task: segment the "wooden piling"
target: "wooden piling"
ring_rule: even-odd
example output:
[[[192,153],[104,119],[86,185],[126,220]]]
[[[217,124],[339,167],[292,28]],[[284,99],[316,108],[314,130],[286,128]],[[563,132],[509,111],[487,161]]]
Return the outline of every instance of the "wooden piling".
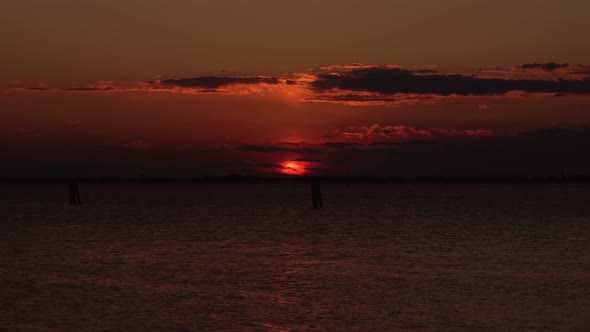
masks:
[[[315,179],[314,179],[311,186],[312,192],[312,206],[314,209],[323,207],[323,200],[321,194],[320,184],[319,180]]]
[[[69,205],[79,205],[82,203],[81,202],[77,181],[73,180],[70,183]]]

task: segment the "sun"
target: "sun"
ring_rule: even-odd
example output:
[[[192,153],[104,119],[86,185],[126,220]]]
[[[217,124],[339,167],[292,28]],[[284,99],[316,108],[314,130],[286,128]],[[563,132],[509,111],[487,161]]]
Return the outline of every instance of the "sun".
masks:
[[[302,175],[306,173],[305,163],[300,161],[286,161],[281,164],[282,168],[282,173],[292,175]]]

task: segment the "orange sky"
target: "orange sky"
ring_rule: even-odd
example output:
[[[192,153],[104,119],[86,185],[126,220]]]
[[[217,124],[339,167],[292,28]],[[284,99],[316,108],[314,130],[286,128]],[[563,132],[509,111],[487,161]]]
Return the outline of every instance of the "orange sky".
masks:
[[[590,47],[585,38],[590,28],[590,2],[584,1],[541,2],[531,1],[301,1],[289,3],[273,1],[91,1],[5,1],[0,12],[0,37],[4,44],[0,57],[0,136],[5,176],[134,175],[141,173],[174,176],[293,173],[294,164],[308,170],[296,174],[315,174],[358,170],[357,174],[395,175],[462,174],[457,160],[473,152],[448,150],[454,161],[446,160],[441,150],[483,144],[479,151],[494,151],[496,142],[517,140],[527,151],[538,149],[529,142],[541,130],[562,128],[583,136],[572,141],[586,144],[585,127],[589,127]],[[565,156],[569,168],[583,174],[587,161]],[[447,172],[411,166],[426,161],[432,163],[449,163]],[[542,139],[538,151],[570,151]],[[521,160],[512,173],[524,174],[533,160]],[[419,154],[411,143],[425,141],[443,144],[435,149],[421,145]],[[493,172],[482,164],[469,166],[472,174]],[[554,172],[541,166],[537,173]]]
[[[590,46],[586,41],[590,14],[590,2],[583,0],[545,1],[529,0],[447,0],[369,0],[280,1],[268,0],[175,1],[147,0],[142,1],[8,0],[3,2],[0,14],[0,38],[3,42],[2,65],[3,78],[8,80],[35,79],[77,83],[102,79],[125,80],[146,80],[158,74],[188,76],[216,73],[229,68],[238,73],[276,74],[303,70],[319,64],[342,64],[356,62],[379,64],[395,63],[404,66],[420,66],[434,64],[451,70],[550,61],[585,63],[590,57]]]

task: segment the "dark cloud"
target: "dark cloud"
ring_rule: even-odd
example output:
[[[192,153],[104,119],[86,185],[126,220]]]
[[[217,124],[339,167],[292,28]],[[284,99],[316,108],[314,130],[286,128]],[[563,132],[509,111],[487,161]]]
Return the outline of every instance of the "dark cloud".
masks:
[[[194,152],[199,153],[217,153],[222,152],[229,151],[229,149],[225,147],[221,146],[222,147],[219,147],[203,148],[191,150]]]
[[[564,172],[567,176],[590,175],[590,156],[585,152],[590,144],[590,129],[567,129],[552,128],[516,133],[508,132],[475,138],[470,135],[459,135],[453,140],[437,139],[414,139],[407,141],[379,141],[362,143],[333,141],[319,144],[310,144],[306,147],[322,150],[323,153],[310,157],[304,156],[293,161],[313,162],[305,169],[321,175],[344,176],[349,172],[354,176],[452,176],[466,177],[559,176]],[[286,147],[278,145],[256,147],[255,151],[285,151]],[[269,163],[258,167],[271,170],[284,167],[277,164]],[[291,153],[303,149],[289,149]]]
[[[28,89],[26,90],[42,91],[51,91],[51,89],[46,87],[30,87],[25,89]]]
[[[502,94],[512,91],[521,91],[533,93],[590,93],[590,80],[562,80],[518,79],[485,78],[456,74],[451,75],[443,74],[425,74],[414,71],[398,68],[374,67],[368,68],[352,69],[344,72],[334,73],[324,73],[318,74],[317,79],[310,83],[313,90],[317,92],[329,92],[334,90],[368,92],[384,94],[426,94],[447,96],[452,95],[495,95]]]
[[[368,94],[363,92],[362,94],[346,93],[336,95],[332,94],[321,95],[315,96],[314,100],[322,101],[345,102],[361,103],[384,102],[393,102],[398,101],[401,99],[394,96],[385,96],[381,94]],[[430,99],[427,97],[423,97],[420,99]]]
[[[515,176],[559,176],[563,173],[568,176],[590,175],[590,156],[587,152],[590,145],[590,128],[574,129],[551,128],[517,133],[508,132],[476,138],[468,135],[460,135],[451,141],[437,137],[418,139],[410,137],[408,141],[388,141],[386,136],[376,141],[356,143],[333,141],[326,143],[301,143],[297,146],[273,145],[252,145],[235,148],[218,147],[210,150],[219,152],[196,151],[190,147],[173,149],[136,138],[92,145],[81,141],[73,145],[64,145],[41,137],[36,140],[23,140],[0,156],[0,169],[5,176],[73,176],[99,176],[110,175],[135,176],[140,173],[165,176],[221,176],[229,174],[260,175],[278,174],[286,167],[279,164],[288,160],[302,162],[307,171],[314,170],[313,174],[329,176],[390,176],[486,176],[490,177]],[[23,168],[32,155],[37,159],[31,169]],[[35,135],[35,130],[22,129],[24,135]],[[309,154],[305,151],[320,151],[323,153]],[[147,165],[152,169],[145,172]]]
[[[478,139],[466,137],[453,141],[424,141],[392,143],[386,142],[378,142],[352,148],[333,149],[322,156],[322,164],[335,175],[346,175],[349,169],[351,174],[357,176],[430,176],[493,177],[561,176],[562,172],[567,176],[590,175],[590,156],[587,152],[587,148],[590,144],[590,128],[582,129],[567,129],[551,128],[513,134],[506,134]]]
[[[400,143],[395,142],[381,141],[377,142],[374,142],[369,145],[373,146],[396,146]]]
[[[590,66],[549,63],[529,63],[508,68],[480,69],[477,75],[443,73],[432,69],[406,69],[391,65],[376,66],[359,64],[322,66],[306,73],[294,73],[281,77],[253,76],[205,76],[159,80],[144,82],[129,86],[117,86],[110,80],[101,80],[90,84],[74,87],[58,87],[48,88],[43,84],[25,88],[29,90],[63,92],[98,92],[121,91],[178,90],[175,88],[187,88],[196,93],[236,93],[240,88],[228,89],[227,86],[244,85],[249,86],[262,84],[270,90],[274,85],[281,89],[293,85],[298,85],[297,93],[308,91],[301,96],[302,100],[340,103],[352,105],[397,105],[428,100],[436,100],[444,96],[489,96],[500,95],[513,91],[521,91],[531,93],[545,93],[559,96],[590,93]],[[259,89],[250,89],[246,87],[238,93],[258,93]]]
[[[274,145],[247,145],[243,146],[240,146],[236,148],[238,150],[256,152],[270,152],[268,153],[277,152],[299,152],[299,149],[290,148]]]
[[[327,142],[323,143],[324,146],[332,148],[345,148],[358,146],[362,146],[364,145],[360,143],[348,142]]]
[[[268,164],[259,164],[251,166],[254,168],[273,169],[282,169],[286,168],[284,166],[277,164],[272,163]]]
[[[507,79],[523,78],[522,75],[531,73],[535,76],[527,78],[539,79],[539,75],[546,74],[546,80],[555,81],[579,81],[588,80],[590,75],[590,66],[580,65],[561,64],[552,62],[546,63],[529,63],[518,66],[507,68],[498,67],[493,69],[481,69],[480,72],[487,73],[508,75]]]
[[[28,90],[41,91],[53,91],[74,92],[92,92],[111,91],[116,89],[113,87],[95,87],[85,86],[83,87],[79,87],[63,88],[55,89],[44,87],[30,87],[26,89]]]
[[[314,163],[318,162],[321,160],[314,158],[296,158],[291,160],[297,162]]]
[[[316,155],[313,157],[303,157],[291,160],[293,161],[308,162],[317,162],[321,160],[316,157],[320,157],[324,154],[328,154],[339,151],[373,149],[371,150],[385,149],[389,149],[393,148],[398,149],[404,148],[411,149],[425,147],[429,147],[437,143],[433,140],[426,140],[414,139],[416,140],[394,142],[390,141],[381,141],[366,143],[354,142],[334,141],[317,144],[303,143],[306,144],[295,148],[286,147],[282,144],[270,145],[249,145],[236,147],[235,150],[245,151],[249,152],[276,153],[286,152],[291,153],[298,153],[306,155]]]
[[[404,142],[424,140],[430,140],[434,138],[447,140],[456,138],[467,137],[485,137],[495,135],[495,131],[487,129],[459,129],[437,128],[419,128],[401,125],[384,125],[374,124],[370,126],[355,127],[351,126],[342,131],[337,130],[333,131],[333,135],[338,135],[345,139],[351,139],[357,142],[380,142],[383,144],[393,142]]]
[[[240,146],[235,149],[237,150],[254,152],[271,153],[281,152],[302,153],[311,153],[309,154],[317,153],[321,153],[321,151],[314,149],[306,147],[295,147],[297,148],[286,147],[279,145],[243,145],[245,146]]]
[[[570,65],[566,64],[561,64],[550,62],[548,63],[534,63],[524,64],[518,67],[518,68],[525,69],[540,69],[550,71],[560,68],[568,67]]]
[[[406,70],[409,72],[415,74],[433,74],[438,72],[438,71],[430,69],[421,69],[417,70]]]
[[[111,91],[116,89],[112,86],[102,87],[82,86],[84,87],[79,87],[67,88],[59,89],[60,91],[75,92],[85,92],[104,91]]]
[[[74,92],[100,92],[111,91],[117,89],[114,86],[102,84],[103,85],[87,85],[75,87],[59,88],[37,87],[32,87],[26,88],[27,90],[46,91],[51,91]]]
[[[168,79],[160,81],[160,85],[169,86],[191,88],[214,89],[230,85],[243,84],[260,84],[260,83],[276,85],[281,83],[280,79],[273,77],[264,77],[260,76],[244,77],[220,76],[205,76],[201,77],[178,79]]]
[[[414,140],[410,141],[394,142],[383,141],[375,142],[368,144],[368,146],[375,147],[397,147],[401,148],[410,147],[421,147],[432,146],[436,144],[437,143],[433,140]]]

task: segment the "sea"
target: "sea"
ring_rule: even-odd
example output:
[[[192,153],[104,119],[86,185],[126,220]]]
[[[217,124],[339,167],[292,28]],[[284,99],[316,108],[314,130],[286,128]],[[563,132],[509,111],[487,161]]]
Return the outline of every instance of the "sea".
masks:
[[[68,183],[5,183],[0,185],[0,331],[509,331],[590,331],[590,183],[321,183],[324,208],[313,210],[309,183],[288,182],[266,183],[79,183],[82,205],[68,206]]]

